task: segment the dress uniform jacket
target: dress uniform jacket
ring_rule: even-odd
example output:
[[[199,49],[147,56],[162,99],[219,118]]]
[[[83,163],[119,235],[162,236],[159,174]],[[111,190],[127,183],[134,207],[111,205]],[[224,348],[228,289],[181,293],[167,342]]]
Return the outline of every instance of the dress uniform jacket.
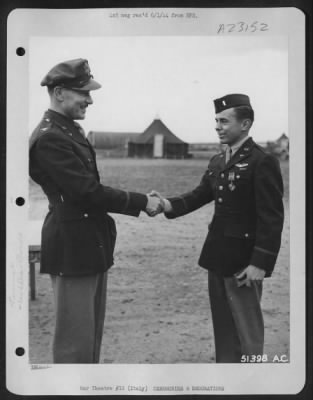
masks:
[[[70,276],[92,274],[106,271],[113,263],[113,253],[116,235],[115,221],[106,213],[110,212],[138,216],[141,210],[145,209],[147,202],[146,195],[114,189],[100,184],[96,163],[95,152],[89,143],[81,133],[79,125],[59,113],[48,110],[40,123],[33,133],[30,140],[30,177],[41,186],[49,201],[49,211],[44,221],[42,232],[41,263],[41,273]]]
[[[250,264],[265,270],[267,277],[271,275],[275,264],[280,247],[284,214],[282,198],[283,194],[283,184],[279,164],[276,158],[267,153],[250,138],[243,144],[229,161],[225,165],[225,153],[218,154],[212,158],[199,186],[192,191],[177,197],[168,199],[171,203],[173,211],[165,215],[169,218],[175,218],[189,213],[214,200],[215,204],[215,211],[199,260],[199,265],[206,269],[213,270],[225,277],[233,275],[246,267]]]

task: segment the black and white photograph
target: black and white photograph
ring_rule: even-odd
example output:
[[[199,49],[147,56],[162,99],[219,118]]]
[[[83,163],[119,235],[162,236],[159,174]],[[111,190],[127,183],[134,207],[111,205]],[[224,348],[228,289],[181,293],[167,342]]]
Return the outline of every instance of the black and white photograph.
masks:
[[[305,191],[305,111],[304,70],[305,26],[303,13],[296,8],[248,9],[118,8],[73,10],[15,9],[8,17],[7,154],[7,233],[7,387],[11,392],[23,395],[103,395],[294,394],[300,392],[305,382]]]

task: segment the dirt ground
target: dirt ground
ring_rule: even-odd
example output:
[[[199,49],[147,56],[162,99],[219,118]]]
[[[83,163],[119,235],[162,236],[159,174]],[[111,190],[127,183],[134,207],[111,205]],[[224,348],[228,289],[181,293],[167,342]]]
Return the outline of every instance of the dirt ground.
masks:
[[[168,220],[162,215],[150,219],[144,212],[137,218],[120,215],[114,215],[117,224],[118,236],[115,254],[115,264],[109,272],[107,306],[101,354],[101,363],[214,363],[214,340],[207,286],[207,272],[196,264],[213,211],[213,205],[208,205],[193,213],[176,220]],[[99,160],[99,165],[104,165],[100,175],[108,184],[132,190],[147,191],[153,188],[158,189],[165,195],[178,194],[195,186],[199,180],[207,162],[202,160],[154,162],[150,161]],[[275,355],[289,357],[289,216],[288,197],[285,203],[286,216],[281,249],[273,276],[265,280],[262,304],[265,323],[265,353],[271,361]],[[29,302],[29,355],[31,363],[52,363],[51,349],[54,324],[54,315],[52,291],[49,276],[36,274],[37,299]],[[31,183],[30,219],[43,219],[47,204],[39,190]],[[288,165],[284,164],[283,169],[285,182],[288,189]],[[172,176],[179,176],[173,188]],[[137,174],[139,170],[146,171],[142,176]],[[126,181],[125,175],[131,178]]]

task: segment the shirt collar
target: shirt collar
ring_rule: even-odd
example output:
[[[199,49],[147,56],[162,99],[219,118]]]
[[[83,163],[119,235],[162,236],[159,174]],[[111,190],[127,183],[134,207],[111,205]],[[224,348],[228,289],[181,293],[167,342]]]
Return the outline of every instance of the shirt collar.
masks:
[[[244,143],[251,137],[247,136],[245,137],[241,140],[232,146],[228,146],[231,148],[232,152],[232,156],[234,155],[243,144]]]

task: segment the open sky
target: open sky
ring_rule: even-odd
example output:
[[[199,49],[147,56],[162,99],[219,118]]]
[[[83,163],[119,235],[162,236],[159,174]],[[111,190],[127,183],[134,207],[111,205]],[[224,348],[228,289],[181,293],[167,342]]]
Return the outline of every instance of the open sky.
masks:
[[[141,132],[158,116],[175,135],[188,142],[217,142],[215,127],[213,100],[229,93],[248,93],[257,118],[250,134],[259,142],[277,139],[284,131],[288,136],[288,43],[286,36],[250,36],[242,37],[207,36],[137,36],[91,37],[32,37],[30,41],[29,63],[29,131],[32,131],[49,105],[49,99],[45,88],[40,86],[40,81],[54,65],[65,60],[80,58],[88,59],[93,76],[103,87],[99,90],[92,92],[94,103],[87,111],[86,119],[80,122],[85,130]]]

